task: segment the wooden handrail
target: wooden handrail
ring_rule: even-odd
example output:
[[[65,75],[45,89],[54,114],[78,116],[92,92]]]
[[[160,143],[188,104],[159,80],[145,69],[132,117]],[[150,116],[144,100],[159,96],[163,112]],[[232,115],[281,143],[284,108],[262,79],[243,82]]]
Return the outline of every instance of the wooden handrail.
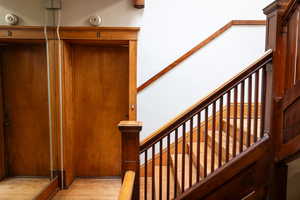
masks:
[[[192,116],[201,109],[205,107],[225,93],[233,87],[237,83],[245,79],[250,74],[258,69],[263,65],[269,63],[272,59],[273,51],[268,49],[265,54],[254,62],[244,70],[222,85],[211,93],[183,112],[167,123],[149,136],[140,143],[140,153],[145,150],[153,144],[158,141],[175,128],[190,117]]]
[[[223,27],[219,29],[207,38],[183,55],[172,63],[156,74],[137,88],[138,93],[147,87],[167,73],[173,69],[181,63],[192,55],[211,42],[222,34],[230,28],[235,25],[265,25],[267,21],[263,20],[233,20],[224,25]]]
[[[127,171],[124,178],[121,189],[119,195],[119,200],[131,200],[132,198],[133,191],[135,179],[135,172],[133,171]]]
[[[282,21],[283,22],[282,25],[287,25],[285,24],[289,21],[288,20],[293,13],[296,8],[297,5],[300,1],[298,0],[291,0],[288,4],[283,14]]]

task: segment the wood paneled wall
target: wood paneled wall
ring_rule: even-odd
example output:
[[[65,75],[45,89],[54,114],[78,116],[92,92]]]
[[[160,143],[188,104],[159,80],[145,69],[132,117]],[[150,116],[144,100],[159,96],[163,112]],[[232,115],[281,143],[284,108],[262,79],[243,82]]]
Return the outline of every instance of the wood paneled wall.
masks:
[[[3,126],[0,126],[0,181],[5,175],[5,149],[4,144],[5,146],[4,137],[4,131]],[[0,124],[4,124],[4,120],[3,119],[4,115],[3,110],[3,97],[2,80],[1,71],[3,70],[0,70]],[[0,69],[2,68],[1,55],[1,49],[0,52]]]

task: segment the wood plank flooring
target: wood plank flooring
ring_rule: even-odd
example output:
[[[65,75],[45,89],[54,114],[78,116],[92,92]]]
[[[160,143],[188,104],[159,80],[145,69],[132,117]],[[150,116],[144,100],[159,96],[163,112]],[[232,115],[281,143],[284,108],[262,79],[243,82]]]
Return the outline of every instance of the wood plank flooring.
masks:
[[[56,196],[54,196],[53,200],[114,200],[118,199],[119,192],[121,187],[121,179],[83,179],[77,178],[72,184],[69,188],[68,190],[63,190],[59,192],[58,192]]]
[[[8,178],[1,181],[0,182],[0,199],[3,200],[32,200],[36,196],[50,183],[50,179],[46,178]]]

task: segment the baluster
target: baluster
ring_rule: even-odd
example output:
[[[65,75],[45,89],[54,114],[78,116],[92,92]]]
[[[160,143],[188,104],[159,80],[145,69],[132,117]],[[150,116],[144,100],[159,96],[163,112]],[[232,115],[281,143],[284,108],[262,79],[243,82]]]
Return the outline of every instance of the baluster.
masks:
[[[159,145],[160,158],[159,163],[159,199],[162,200],[162,158],[163,160],[162,147],[163,139],[161,139]]]
[[[182,187],[182,193],[184,192],[185,188],[185,155],[186,151],[185,153],[186,145],[186,125],[184,121],[183,125],[182,136],[183,134],[182,138],[183,136],[182,149],[182,181],[181,179]]]
[[[168,134],[167,139],[167,199],[170,199],[170,155],[171,157],[170,152],[170,134]]]
[[[156,199],[155,198],[155,144],[153,144],[152,147],[152,200]]]
[[[148,184],[147,179],[148,176],[147,171],[147,165],[148,157],[147,159],[148,154],[147,156],[148,149],[146,149],[145,152],[145,157],[144,155],[145,162],[144,167],[145,165],[145,172],[144,170],[145,175],[144,178],[145,176],[144,181],[144,199],[147,200],[147,182]]]
[[[215,137],[216,121],[216,102],[214,101],[212,105],[212,130],[211,147],[211,173],[214,172],[215,166]]]
[[[262,87],[261,94],[262,92],[261,97],[261,125],[260,138],[262,138],[264,134],[265,118],[265,109],[266,93],[266,67],[265,65],[262,69]]]
[[[234,88],[234,111],[233,128],[234,135],[233,138],[233,157],[237,156],[236,155],[237,143],[237,111],[238,107],[237,103],[238,93],[238,88],[236,85]]]
[[[258,134],[258,119],[259,111],[258,113],[259,109],[259,71],[256,71],[255,76],[255,89],[254,96],[255,94],[254,101],[255,101],[254,104],[254,131],[253,129],[254,135],[254,142],[257,142]]]
[[[208,107],[206,107],[205,110],[205,125],[204,140],[204,177],[208,176],[207,175],[207,155],[208,145],[207,147],[208,143]]]
[[[252,122],[251,124],[252,120],[251,114],[252,106],[252,75],[250,75],[248,81],[248,111],[247,115],[248,113],[247,120],[248,120],[247,123],[247,147],[250,147],[251,141],[251,128]]]
[[[230,139],[230,120],[231,104],[231,91],[228,91],[227,94],[227,114],[226,119],[227,123],[226,132],[226,162],[230,161],[229,160],[229,155]]]
[[[190,120],[190,139],[189,158],[190,156],[189,161],[189,187],[193,186],[192,185],[192,174],[193,170],[192,172],[193,156],[193,116]]]
[[[197,182],[201,181],[200,180],[200,149],[201,133],[201,112],[199,112],[197,116]]]
[[[241,99],[240,106],[240,137],[239,152],[241,153],[243,151],[244,139],[244,95],[245,87],[245,83],[243,80],[241,83],[241,94],[240,101]]]
[[[177,192],[178,184],[177,186],[178,180],[178,130],[176,127],[175,132],[175,161],[174,172],[175,170],[174,179],[174,200],[177,196]]]
[[[222,142],[223,130],[223,96],[220,97],[219,110],[219,150],[218,155],[219,153],[218,160],[218,167],[220,168],[222,165],[223,152],[222,151],[222,144],[223,140]]]

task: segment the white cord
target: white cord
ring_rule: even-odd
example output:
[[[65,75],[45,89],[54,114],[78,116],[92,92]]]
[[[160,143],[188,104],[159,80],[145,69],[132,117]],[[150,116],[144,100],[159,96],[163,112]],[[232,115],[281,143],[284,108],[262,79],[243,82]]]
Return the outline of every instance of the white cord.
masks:
[[[52,116],[51,91],[51,78],[50,69],[49,50],[48,40],[47,31],[47,21],[48,19],[47,14],[47,10],[45,10],[44,23],[44,34],[46,42],[46,46],[47,62],[47,78],[48,86],[47,84],[48,90],[48,103],[49,121],[49,136],[50,142],[49,140],[50,146],[50,167],[51,181],[53,178],[53,141],[52,122]]]

